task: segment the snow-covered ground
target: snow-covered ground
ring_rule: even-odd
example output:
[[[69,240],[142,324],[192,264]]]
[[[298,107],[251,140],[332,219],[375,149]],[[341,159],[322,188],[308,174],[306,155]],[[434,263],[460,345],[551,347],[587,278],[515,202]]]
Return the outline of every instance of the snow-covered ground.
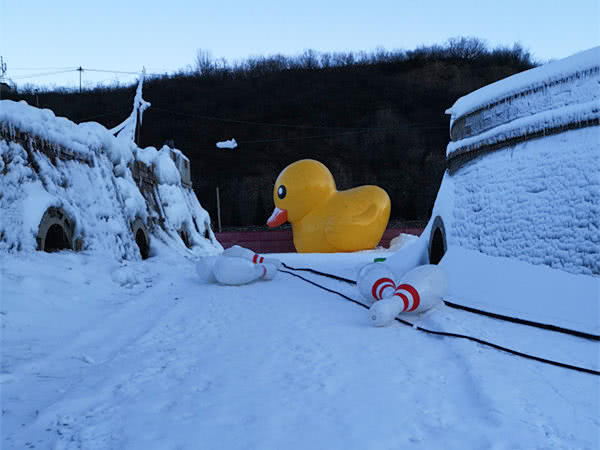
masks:
[[[397,323],[385,329],[369,326],[365,309],[282,272],[273,280],[232,287],[200,283],[192,260],[164,247],[148,260],[123,262],[90,252],[0,254],[1,343],[0,392],[2,403],[1,448],[168,449],[402,449],[596,449],[600,447],[600,377],[530,361],[468,341],[432,336]],[[599,369],[599,342],[497,321],[441,306],[423,315],[408,318],[424,327],[473,335],[514,348]],[[314,268],[355,279],[357,269],[377,256],[389,256],[389,251],[379,250],[349,254],[274,254],[290,266]],[[355,286],[303,272],[299,274],[355,298],[360,298]]]
[[[600,449],[600,377],[527,359],[467,340],[432,335],[396,322],[386,329],[370,326],[365,309],[285,272],[272,279],[235,287],[203,283],[195,272],[196,258],[221,252],[210,229],[209,217],[191,193],[183,195],[182,179],[169,149],[139,149],[97,124],[76,125],[45,111],[5,101],[0,116],[8,141],[0,143],[0,220],[0,444],[2,448],[121,449]],[[580,129],[518,145],[444,177],[431,217],[444,218],[448,250],[440,263],[450,282],[447,300],[596,335],[600,327],[600,279],[598,275],[598,126]],[[507,133],[598,118],[598,104],[597,65],[598,48],[570,59],[508,79],[464,97],[449,110],[453,121],[487,103],[507,110],[501,100],[526,86],[535,92],[542,81],[578,80],[575,71],[588,70],[573,94],[549,91],[530,105],[515,99],[510,127],[495,130]],[[600,372],[600,342],[476,315],[441,304],[425,313],[406,316],[414,324],[431,330],[462,334],[539,357]],[[419,239],[404,237],[393,242],[393,249],[340,254],[272,254],[293,267],[308,267],[354,279],[361,266],[383,256],[397,277],[426,261],[432,219]],[[146,205],[129,169],[135,158],[153,167],[159,185],[157,190],[173,236],[156,226],[149,259],[141,262],[132,236],[125,252],[118,243],[135,217],[145,218]],[[36,229],[47,206],[62,207],[75,217],[85,242],[81,252],[36,253]],[[17,129],[76,152],[83,161],[51,164],[39,153],[34,174],[26,148],[14,141]],[[300,275],[358,300],[357,286],[299,271]],[[196,220],[191,252],[179,241],[177,229]],[[558,113],[541,100],[553,98],[562,109]],[[483,130],[477,139],[496,139],[496,134]],[[135,104],[144,109],[139,86]],[[114,180],[102,191],[98,180]],[[588,99],[576,108],[571,99]]]

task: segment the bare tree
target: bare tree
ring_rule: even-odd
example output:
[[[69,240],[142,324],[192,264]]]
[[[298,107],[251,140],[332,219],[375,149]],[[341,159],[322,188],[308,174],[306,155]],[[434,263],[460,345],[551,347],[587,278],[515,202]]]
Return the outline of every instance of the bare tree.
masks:
[[[213,60],[210,51],[202,49],[198,49],[195,62],[195,71],[200,75],[207,75],[213,72],[216,68],[216,64]]]
[[[315,69],[319,68],[319,56],[317,52],[312,49],[306,49],[300,58],[300,62],[302,67],[308,69]]]
[[[488,52],[486,41],[473,37],[456,37],[448,39],[447,50],[451,56],[458,58],[471,60],[479,57]]]

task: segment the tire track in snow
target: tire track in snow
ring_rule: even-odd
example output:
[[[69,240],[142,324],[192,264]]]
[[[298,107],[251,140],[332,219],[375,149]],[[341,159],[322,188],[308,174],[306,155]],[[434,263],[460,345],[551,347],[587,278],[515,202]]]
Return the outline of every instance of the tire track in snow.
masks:
[[[16,381],[10,390],[20,392],[19,385],[36,384],[35,377],[46,376],[49,381],[45,397],[28,402],[35,406],[35,411],[28,414],[33,419],[12,436],[6,436],[7,439],[24,444],[33,435],[47,437],[46,427],[54,422],[56,430],[60,430],[64,421],[73,422],[77,414],[61,414],[61,409],[72,410],[68,405],[90,396],[85,391],[100,393],[107,380],[105,376],[113,371],[119,375],[118,362],[129,358],[136,349],[136,344],[152,333],[178,305],[173,300],[175,291],[173,283],[159,281],[158,285],[137,292],[138,297],[116,305],[117,311],[98,318],[94,327],[71,337],[68,345],[57,349],[43,358],[15,367],[14,374]],[[93,355],[94,362],[83,366],[73,355]],[[130,291],[122,289],[115,289],[112,295],[126,297],[130,295]],[[76,409],[89,410],[79,405]],[[153,280],[160,279],[155,272]],[[66,434],[57,431],[58,437]],[[52,391],[58,389],[58,393]]]

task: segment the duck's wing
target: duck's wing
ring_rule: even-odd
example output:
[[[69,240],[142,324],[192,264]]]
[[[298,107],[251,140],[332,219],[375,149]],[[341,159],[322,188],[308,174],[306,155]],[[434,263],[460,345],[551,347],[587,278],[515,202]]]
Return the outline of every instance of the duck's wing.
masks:
[[[351,251],[372,248],[377,244],[380,237],[376,236],[380,233],[376,223],[380,220],[381,210],[375,203],[365,204],[361,210],[354,210],[345,214],[338,214],[329,218],[325,227],[325,235],[328,242],[341,251]],[[382,228],[385,229],[385,223]]]

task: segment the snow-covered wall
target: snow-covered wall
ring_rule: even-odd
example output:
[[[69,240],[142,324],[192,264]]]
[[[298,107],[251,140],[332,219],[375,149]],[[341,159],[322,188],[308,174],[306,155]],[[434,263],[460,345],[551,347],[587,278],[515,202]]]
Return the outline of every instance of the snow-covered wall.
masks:
[[[522,143],[503,151],[493,152],[466,166],[454,175],[454,214],[449,239],[457,245],[492,256],[510,257],[536,264],[542,264],[576,274],[600,274],[600,127],[589,127]]]
[[[438,262],[448,275],[449,287],[445,300],[480,310],[597,335],[600,331],[600,94],[600,47],[577,55],[497,82],[458,100],[450,110],[456,130],[447,148],[448,169],[445,173],[432,212],[432,218],[417,241],[401,249],[386,261],[398,278],[416,265]]]
[[[23,103],[0,101],[0,251],[33,251],[39,247],[37,240],[41,220],[50,207],[59,208],[68,216],[72,225],[72,246],[82,250],[112,253],[116,258],[135,259],[140,258],[140,250],[132,229],[134,222],[142,223],[155,238],[169,246],[186,251],[186,243],[192,253],[216,253],[222,249],[212,233],[208,214],[200,205],[190,188],[181,183],[181,176],[171,155],[178,155],[166,146],[159,151],[153,148],[141,149],[128,139],[117,138],[98,123],[75,124],[64,118],[56,117],[52,111],[33,108]],[[134,165],[141,163],[147,170],[146,178],[135,180]]]
[[[600,46],[564,59],[499,81],[461,98],[447,112],[452,113],[453,139],[447,146],[448,167],[454,186],[453,218],[445,217],[448,243],[491,256],[515,258],[532,264],[543,265],[575,274],[600,275]]]

